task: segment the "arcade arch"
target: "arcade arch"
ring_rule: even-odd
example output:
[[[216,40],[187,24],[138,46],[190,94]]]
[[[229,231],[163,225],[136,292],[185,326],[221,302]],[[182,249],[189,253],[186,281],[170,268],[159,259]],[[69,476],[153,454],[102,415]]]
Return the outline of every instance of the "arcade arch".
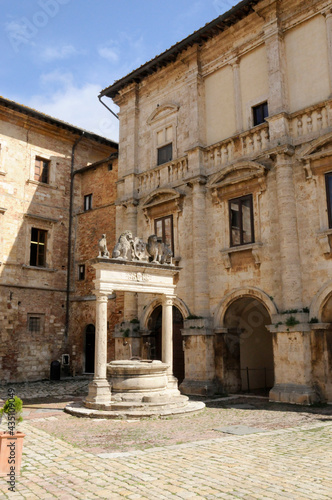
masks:
[[[260,299],[266,295],[258,290],[255,294],[237,293],[225,298],[219,309],[221,323],[224,327],[220,329],[216,342],[216,374],[225,390],[229,392],[258,390],[262,389],[266,390],[272,387],[274,383],[274,367],[272,334],[267,330],[266,326],[271,324],[271,312],[276,308],[269,298],[269,307]]]

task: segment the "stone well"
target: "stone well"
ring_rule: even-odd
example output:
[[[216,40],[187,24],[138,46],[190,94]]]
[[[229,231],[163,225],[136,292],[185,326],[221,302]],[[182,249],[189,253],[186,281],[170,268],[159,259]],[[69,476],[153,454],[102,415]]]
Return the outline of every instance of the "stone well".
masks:
[[[202,409],[206,406],[201,402],[193,402],[173,388],[169,388],[169,381],[167,373],[169,366],[165,363],[155,360],[120,360],[111,362],[107,366],[107,371],[112,393],[111,402],[107,405],[103,405],[100,409],[92,408],[78,404],[71,404],[66,407],[66,411],[76,416],[88,416],[96,418],[123,418],[127,419],[134,418],[173,415],[194,412]]]

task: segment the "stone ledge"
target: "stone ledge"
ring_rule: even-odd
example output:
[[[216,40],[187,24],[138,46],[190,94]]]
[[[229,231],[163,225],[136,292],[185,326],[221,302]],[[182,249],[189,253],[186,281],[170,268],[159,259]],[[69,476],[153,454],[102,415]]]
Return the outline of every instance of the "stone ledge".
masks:
[[[234,253],[251,250],[254,260],[255,265],[260,267],[261,261],[261,248],[264,244],[260,242],[255,242],[257,243],[253,243],[226,248],[220,250],[222,257],[224,261],[224,265],[226,269],[230,269],[232,267],[231,260],[231,255]]]
[[[22,267],[22,269],[26,269],[38,271],[55,272],[59,271],[58,270],[54,268],[40,267],[36,266],[32,266],[23,264]]]

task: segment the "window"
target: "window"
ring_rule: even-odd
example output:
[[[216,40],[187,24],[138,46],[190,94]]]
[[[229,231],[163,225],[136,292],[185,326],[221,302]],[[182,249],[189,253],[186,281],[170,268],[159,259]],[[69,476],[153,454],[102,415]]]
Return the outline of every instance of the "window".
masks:
[[[327,200],[328,216],[329,228],[332,228],[332,172],[325,174],[326,190]]]
[[[113,169],[113,164],[111,161],[108,165],[108,171],[112,171]]]
[[[44,314],[33,313],[29,313],[27,316],[27,324],[28,332],[35,333],[39,333],[43,331],[44,327]]]
[[[48,160],[43,159],[39,157],[35,157],[35,163],[34,180],[37,181],[44,183],[49,183],[49,169],[50,161]]]
[[[230,229],[230,246],[242,245],[255,242],[254,241],[253,207],[252,195],[237,198],[229,201]]]
[[[89,194],[84,196],[84,211],[87,211],[92,209],[92,194]]]
[[[30,265],[40,267],[46,267],[46,249],[47,235],[47,231],[35,228],[31,228],[31,233],[30,256]]]
[[[83,280],[85,279],[85,265],[83,264],[78,266],[78,280],[82,281]]]
[[[255,126],[260,124],[264,122],[266,117],[268,116],[268,102],[264,102],[252,108],[253,112],[253,125]]]
[[[156,218],[154,222],[155,228],[155,234],[156,234],[158,238],[160,238],[162,242],[168,244],[174,255],[173,234],[173,217],[174,216],[170,215],[168,216],[157,219]]]
[[[168,162],[172,160],[172,143],[171,143],[159,148],[158,149],[158,165]]]
[[[33,333],[40,332],[41,322],[41,318],[39,317],[30,316],[28,319],[28,328],[29,332],[35,332]]]

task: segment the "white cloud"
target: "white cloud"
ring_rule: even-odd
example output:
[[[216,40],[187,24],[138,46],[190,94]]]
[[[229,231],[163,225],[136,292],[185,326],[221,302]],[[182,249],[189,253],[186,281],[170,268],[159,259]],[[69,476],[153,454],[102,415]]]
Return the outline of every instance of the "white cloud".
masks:
[[[42,74],[40,77],[40,82],[42,86],[47,87],[52,84],[54,84],[58,89],[60,86],[68,88],[73,85],[73,77],[72,73],[68,72],[63,72],[59,70],[54,70],[54,71],[47,73]]]
[[[79,51],[72,45],[64,45],[61,47],[46,47],[41,51],[40,56],[44,61],[49,62],[56,60],[63,60],[80,54],[83,53]]]
[[[80,87],[72,83],[73,80],[68,73],[63,80],[58,79],[59,88],[52,95],[37,95],[31,98],[27,105],[52,116],[60,119],[76,126],[109,138],[118,142],[118,133],[119,121],[98,101],[98,96],[101,89],[101,85],[97,83],[87,83]],[[56,82],[56,73],[43,76],[45,82],[49,78]],[[117,112],[116,108],[108,98],[106,101],[107,105]]]
[[[113,47],[107,46],[103,46],[105,47],[99,47],[98,49],[98,53],[100,56],[101,57],[106,59],[111,62],[118,62],[119,58],[119,55],[117,50]]]

